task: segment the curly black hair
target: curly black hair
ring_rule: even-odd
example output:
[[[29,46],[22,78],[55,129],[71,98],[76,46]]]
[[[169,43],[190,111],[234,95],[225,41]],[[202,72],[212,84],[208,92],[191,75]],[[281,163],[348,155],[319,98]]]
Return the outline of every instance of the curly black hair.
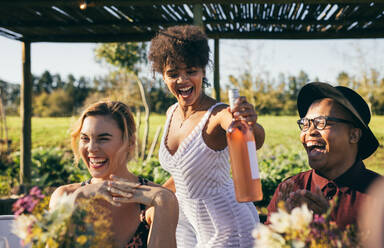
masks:
[[[210,62],[209,58],[210,52],[207,36],[201,28],[197,26],[187,25],[182,26],[176,26],[170,27],[165,30],[159,32],[151,41],[151,43],[148,58],[152,66],[153,73],[157,72],[162,74],[164,72],[164,68],[168,65],[177,67],[177,65],[183,63],[189,67],[196,66],[204,69]]]

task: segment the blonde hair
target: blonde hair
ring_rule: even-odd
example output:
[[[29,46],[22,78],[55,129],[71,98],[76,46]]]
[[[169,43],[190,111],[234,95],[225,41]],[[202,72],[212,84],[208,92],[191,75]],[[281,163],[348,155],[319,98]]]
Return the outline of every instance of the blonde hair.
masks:
[[[78,148],[78,141],[83,124],[86,117],[91,116],[109,116],[116,121],[119,127],[123,134],[122,139],[129,143],[127,154],[127,159],[131,158],[134,152],[135,136],[136,129],[134,119],[127,105],[123,103],[118,101],[103,100],[92,104],[85,109],[76,123],[72,128],[71,137],[71,145],[75,158],[75,163],[77,164],[79,160],[80,156]]]

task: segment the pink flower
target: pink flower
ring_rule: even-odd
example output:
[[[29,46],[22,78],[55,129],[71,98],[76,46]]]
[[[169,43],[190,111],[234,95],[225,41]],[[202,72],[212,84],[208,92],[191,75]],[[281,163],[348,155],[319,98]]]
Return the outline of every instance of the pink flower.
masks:
[[[23,213],[32,213],[32,212],[41,199],[45,197],[41,192],[39,188],[35,186],[30,190],[29,195],[27,195],[19,199],[13,204],[12,209],[12,210],[16,216],[17,216]]]
[[[40,189],[36,186],[34,186],[34,187],[30,189],[29,195],[32,196],[34,196],[40,199],[44,199],[42,198],[46,197],[42,194]]]
[[[316,214],[314,216],[314,222],[320,224],[326,223],[325,222],[325,220],[323,216]]]

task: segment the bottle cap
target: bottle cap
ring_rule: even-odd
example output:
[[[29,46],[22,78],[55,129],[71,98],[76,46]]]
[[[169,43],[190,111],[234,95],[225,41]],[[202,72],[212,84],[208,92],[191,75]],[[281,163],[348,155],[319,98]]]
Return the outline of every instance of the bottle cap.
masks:
[[[234,88],[233,88],[228,91],[229,102],[231,110],[234,108],[234,104],[236,99],[239,97],[239,93],[238,89]]]

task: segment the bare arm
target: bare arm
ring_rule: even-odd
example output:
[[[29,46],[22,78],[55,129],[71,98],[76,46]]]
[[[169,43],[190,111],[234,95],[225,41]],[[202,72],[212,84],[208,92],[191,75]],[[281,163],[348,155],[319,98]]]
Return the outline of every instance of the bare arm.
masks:
[[[163,247],[166,248],[171,248],[176,247],[176,228],[178,221],[178,205],[176,197],[172,192],[166,190],[157,194],[153,202],[154,208],[154,214],[148,240],[148,247],[153,248]]]
[[[261,148],[263,146],[265,139],[265,133],[264,129],[260,124],[256,123],[252,125],[252,128],[253,132],[256,142],[256,148],[257,150]]]
[[[176,191],[175,185],[173,177],[170,177],[162,186],[170,190],[175,193]]]
[[[113,176],[113,181],[110,181],[108,185],[108,191],[112,194],[114,194],[113,200],[116,204],[133,202],[143,204],[153,209],[153,217],[151,218],[149,238],[148,239],[148,247],[156,248],[159,247],[176,247],[176,239],[175,235],[178,218],[178,203],[175,194],[169,189],[156,185],[155,186],[150,183],[147,185],[142,185],[130,182],[124,179]]]

